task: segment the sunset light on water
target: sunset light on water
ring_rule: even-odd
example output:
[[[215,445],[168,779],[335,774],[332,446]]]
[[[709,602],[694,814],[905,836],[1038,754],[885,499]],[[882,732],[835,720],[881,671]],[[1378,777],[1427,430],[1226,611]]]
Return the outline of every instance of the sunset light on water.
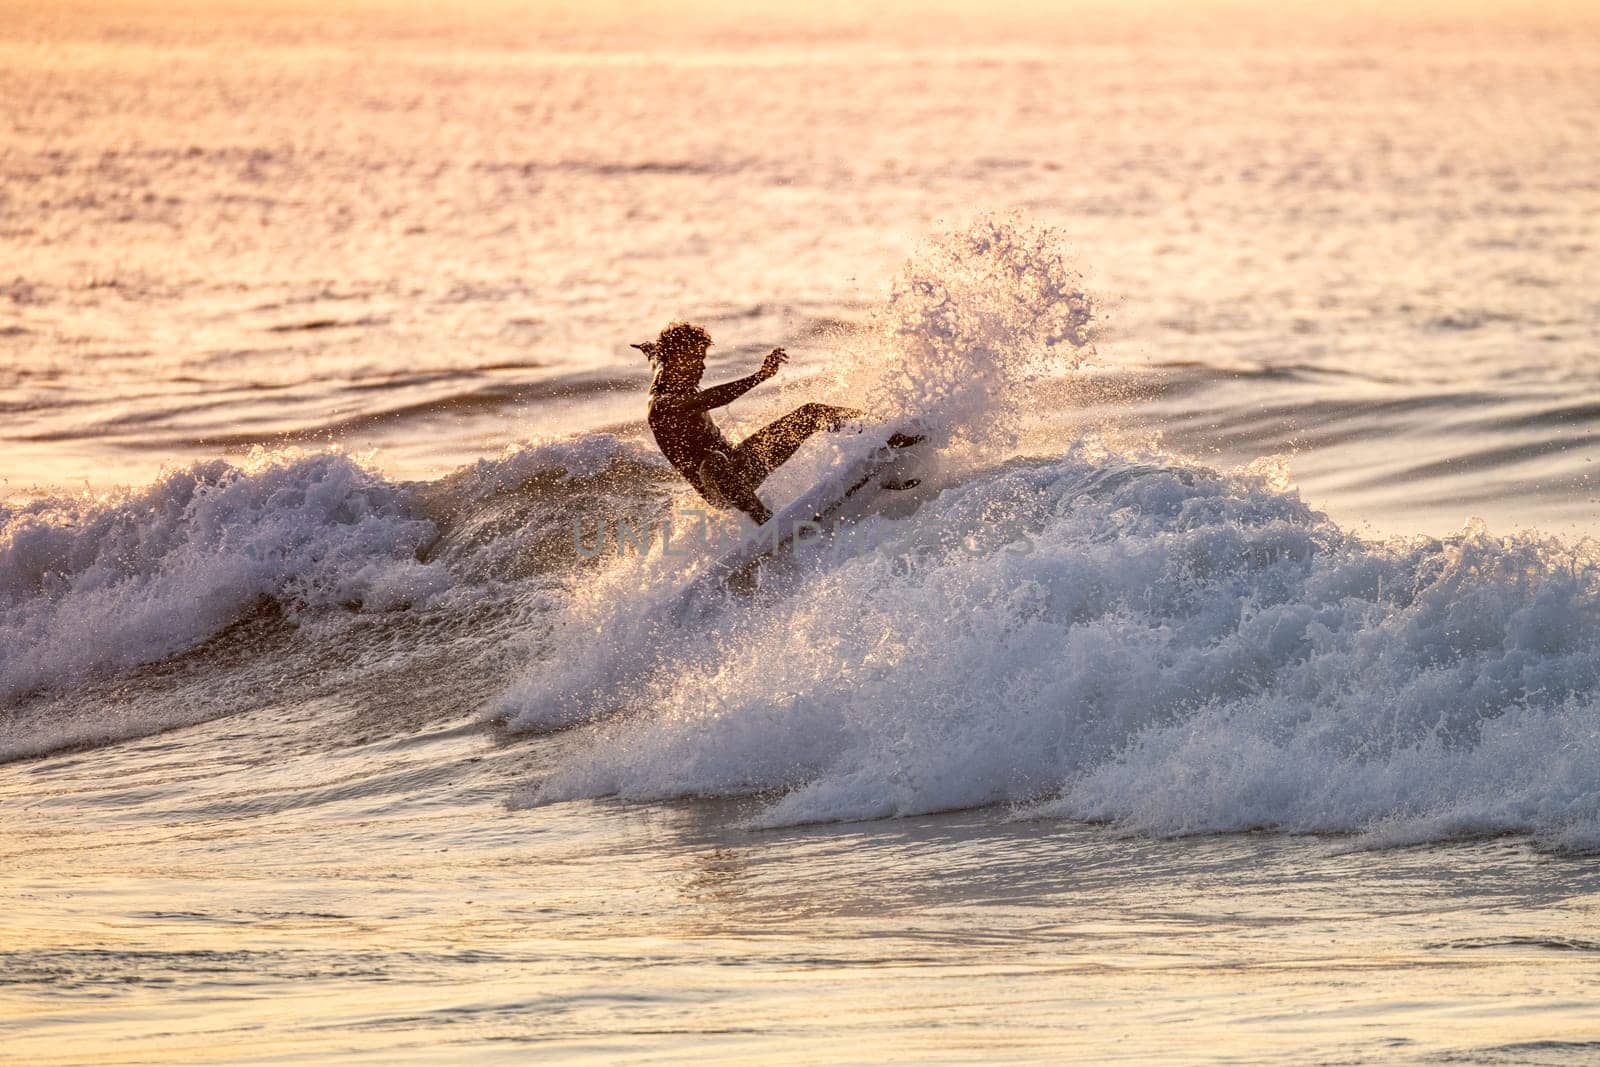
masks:
[[[0,34],[0,730],[0,1059],[22,1063],[899,1062],[1590,1063],[1600,1045],[1594,982],[1600,897],[1600,491],[1593,469],[1600,432],[1600,16],[1589,3],[858,3],[154,2],[12,3]]]

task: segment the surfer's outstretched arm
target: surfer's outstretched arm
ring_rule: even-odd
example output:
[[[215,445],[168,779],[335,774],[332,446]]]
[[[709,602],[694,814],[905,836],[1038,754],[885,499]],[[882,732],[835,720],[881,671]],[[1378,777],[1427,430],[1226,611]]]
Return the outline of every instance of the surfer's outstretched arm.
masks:
[[[788,358],[782,348],[776,348],[766,357],[760,370],[743,378],[707,389],[680,396],[663,395],[656,401],[657,407],[672,413],[692,413],[708,411],[730,404],[759,384],[775,375],[779,366]]]
[[[757,373],[717,386],[699,391],[691,396],[684,398],[680,405],[675,405],[676,409],[687,412],[697,412],[711,410],[728,405],[749,391],[764,379]]]

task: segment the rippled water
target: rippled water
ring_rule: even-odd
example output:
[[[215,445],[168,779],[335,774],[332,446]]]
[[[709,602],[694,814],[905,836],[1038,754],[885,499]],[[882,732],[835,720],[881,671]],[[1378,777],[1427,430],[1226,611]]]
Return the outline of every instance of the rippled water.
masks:
[[[732,828],[739,810],[706,802],[645,809],[619,804],[543,809],[537,819],[505,816],[497,797],[560,757],[560,747],[485,750],[472,734],[443,728],[405,739],[310,748],[299,724],[268,712],[239,717],[183,735],[16,768],[6,776],[8,903],[1,994],[8,1054],[28,1063],[209,1061],[525,1062],[529,1055],[602,1061],[707,1060],[1120,1060],[1584,1062],[1595,1052],[1595,873],[1503,840],[1397,852],[1345,851],[1341,842],[1260,836],[1155,841],[1123,838],[1068,823],[1016,823],[986,812],[752,834]]]
[[[672,19],[475,5],[433,12],[394,1],[328,12],[221,5],[198,16],[154,3],[24,10],[0,28],[0,251],[0,807],[0,1039],[25,1062],[526,1059],[1151,1059],[1578,1062],[1594,1057],[1594,844],[1600,840],[1600,563],[1592,544],[1600,297],[1600,29],[1580,12],[1219,17],[1202,9],[1134,14],[791,13],[754,26],[712,6]],[[743,374],[774,343],[796,353],[785,377],[730,410],[736,436],[803,398],[858,403],[929,426],[938,461],[924,485],[860,525],[866,540],[769,575],[756,598],[725,595],[699,578],[713,556],[578,552],[571,520],[660,526],[693,502],[643,439],[639,341],[682,316],[714,332],[712,380]],[[850,454],[849,437],[811,443],[768,490],[782,502]]]
[[[1109,314],[1103,361],[1153,376],[1178,410],[1138,405],[1133,420],[1234,460],[1291,452],[1315,499],[1384,529],[1450,532],[1471,512],[1503,524],[1591,529],[1587,459],[1600,272],[1593,27],[1481,20],[1455,28],[1357,21],[1229,29],[1197,14],[1164,31],[1126,19],[1054,19],[1042,28],[968,19],[958,44],[929,27],[844,25],[816,41],[679,27],[694,43],[653,39],[671,27],[560,33],[531,18],[374,17],[359,29],[291,13],[170,25],[157,16],[51,19],[41,11],[7,31],[3,85],[15,108],[4,160],[7,366],[0,381],[7,485],[143,482],[161,463],[279,441],[379,446],[386,471],[436,475],[528,435],[636,426],[643,369],[627,344],[686,314],[708,323],[730,370],[779,340],[821,369],[833,349],[815,330],[861,318],[919,242],[980,212],[1017,210],[1062,227]]]

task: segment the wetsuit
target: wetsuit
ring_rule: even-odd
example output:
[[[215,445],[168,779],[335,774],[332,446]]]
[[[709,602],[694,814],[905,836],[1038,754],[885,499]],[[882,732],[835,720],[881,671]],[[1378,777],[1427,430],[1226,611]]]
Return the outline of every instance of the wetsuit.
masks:
[[[708,502],[718,507],[735,507],[761,524],[772,515],[755,492],[771,471],[790,458],[807,437],[821,429],[832,429],[861,412],[815,403],[806,404],[733,446],[712,421],[709,411],[732,403],[766,378],[758,373],[710,389],[671,388],[658,381],[651,388],[647,421],[664,456]]]

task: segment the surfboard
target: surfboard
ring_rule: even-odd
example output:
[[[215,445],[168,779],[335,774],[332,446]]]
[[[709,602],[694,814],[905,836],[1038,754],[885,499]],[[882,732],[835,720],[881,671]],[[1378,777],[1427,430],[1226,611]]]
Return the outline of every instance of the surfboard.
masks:
[[[711,573],[721,576],[729,587],[750,587],[764,562],[793,552],[804,540],[822,537],[841,524],[856,521],[870,513],[883,493],[910,491],[922,483],[931,451],[924,436],[914,425],[871,433],[871,442],[780,511],[714,565]]]

